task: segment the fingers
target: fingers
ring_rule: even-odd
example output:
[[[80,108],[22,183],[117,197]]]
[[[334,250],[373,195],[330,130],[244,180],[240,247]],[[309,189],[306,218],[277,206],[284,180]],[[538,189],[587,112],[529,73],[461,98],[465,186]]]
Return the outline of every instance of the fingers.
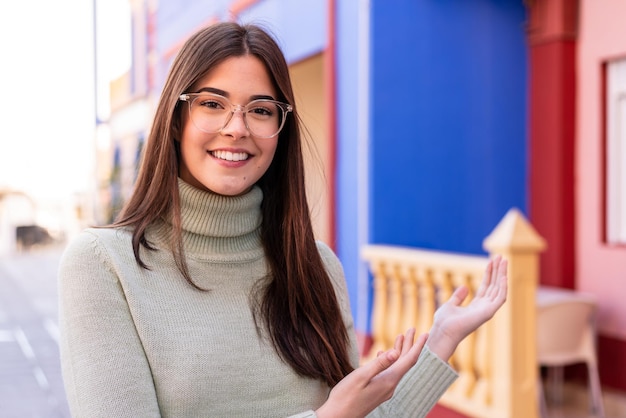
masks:
[[[507,270],[507,264],[508,266],[507,260],[503,260],[500,266],[498,277],[498,283],[497,290],[496,299],[501,300],[501,304],[506,300],[507,294],[508,285]]]
[[[420,354],[426,342],[428,337],[427,333],[420,335],[413,343],[408,346],[408,350],[402,354],[394,367],[398,369],[399,373],[403,375],[414,365],[415,365]],[[415,330],[413,328],[413,335],[415,334]]]
[[[366,386],[376,376],[387,369],[397,361],[400,355],[399,351],[394,348],[383,352],[379,352],[376,358],[367,363],[355,371],[362,375],[361,376],[363,385]]]
[[[398,372],[403,375],[411,367],[415,364],[427,340],[428,334],[422,334],[417,339],[415,338],[416,332],[415,328],[410,328],[405,335],[399,335],[396,339],[396,343],[393,349],[388,350],[384,352],[379,352],[376,359],[372,360],[372,364],[378,360],[378,364],[371,365],[368,375],[372,377],[391,367],[395,363],[399,363],[395,366]]]
[[[399,353],[400,351],[401,353],[404,342],[404,336],[402,335],[398,335],[395,340],[394,345],[394,349],[398,351]]]
[[[499,263],[500,259],[500,255],[496,255],[496,257],[495,258],[490,260],[487,266],[484,276],[483,283],[486,289],[490,286],[493,281],[493,276],[497,271],[497,267],[496,267]]]
[[[410,350],[414,343],[415,333],[416,333],[415,328],[410,328],[405,335],[403,339],[403,344],[400,352],[402,357],[403,354],[404,355]]]
[[[415,338],[416,331],[415,328],[410,328],[405,335],[398,335],[395,340],[393,350],[397,351],[401,356],[406,354],[413,347]],[[382,351],[378,351],[376,355],[378,357],[388,352]]]
[[[486,296],[491,300],[498,300],[506,297],[507,281],[506,277],[508,264],[506,259],[503,259],[499,256],[496,258],[497,262],[494,262],[494,267],[492,275],[492,280],[491,284],[487,290]]]
[[[469,291],[467,287],[465,286],[458,286],[453,293],[448,302],[453,304],[455,306],[460,306],[468,295]]]
[[[492,276],[494,260],[493,259],[488,262],[483,275],[483,278],[475,294],[476,297],[481,297],[485,295],[488,287],[491,282],[491,276]]]
[[[476,293],[476,297],[486,297],[491,300],[492,300],[499,294],[502,277],[506,275],[507,265],[507,261],[499,254],[489,261],[486,267],[483,279]]]

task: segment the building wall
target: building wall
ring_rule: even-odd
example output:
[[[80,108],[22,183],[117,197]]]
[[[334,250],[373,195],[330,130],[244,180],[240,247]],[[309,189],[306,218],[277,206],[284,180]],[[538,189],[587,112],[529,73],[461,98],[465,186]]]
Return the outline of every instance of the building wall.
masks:
[[[601,373],[603,380],[616,385],[620,381],[622,389],[626,389],[624,377],[626,373],[626,307],[624,300],[626,285],[626,246],[607,246],[603,241],[604,216],[603,211],[604,165],[603,146],[604,140],[603,65],[609,59],[626,57],[626,26],[623,21],[626,14],[626,3],[620,0],[608,0],[600,2],[593,0],[581,0],[578,66],[578,83],[576,177],[577,182],[576,217],[577,242],[576,253],[577,289],[595,294],[599,301],[599,332],[603,337],[600,344],[600,355]],[[609,364],[603,360],[605,351],[614,353]]]
[[[358,248],[366,242],[394,244],[472,253],[483,253],[482,242],[511,206],[526,211],[527,177],[526,124],[527,54],[524,29],[526,15],[523,3],[517,0],[460,2],[422,1],[345,1],[337,0],[338,161],[337,178],[338,249],[349,283],[357,330],[369,332],[370,284],[358,255]]]
[[[607,60],[618,57],[626,57],[626,26],[623,21],[626,14],[626,3],[618,0],[608,0],[599,4],[591,0],[582,1],[579,58],[579,87],[578,114],[578,144],[579,149],[577,161],[579,189],[577,204],[579,212],[577,223],[579,234],[577,253],[578,289],[592,292],[602,299],[600,315],[600,332],[626,340],[626,306],[623,300],[626,283],[626,247],[612,247],[603,243],[603,180],[604,164],[603,147],[604,137],[603,130],[604,119],[602,98],[603,76],[603,65]]]
[[[540,259],[540,281],[544,285],[575,288],[574,250],[575,246],[574,205],[574,160],[576,89],[576,68],[578,13],[578,1],[564,0],[550,0],[538,2],[528,2],[529,17],[527,26],[529,49],[529,136],[528,147],[531,151],[529,158],[529,217],[533,225],[548,244]]]
[[[485,0],[468,2],[408,1],[397,2],[373,1],[372,26],[372,111],[371,174],[372,242],[387,243],[483,254],[482,241],[512,206],[526,211],[526,51],[524,25],[526,15],[522,2],[514,0],[496,2]]]
[[[261,25],[272,32],[290,64],[307,58],[324,50],[327,44],[327,2],[290,2],[278,0],[257,0],[247,1],[225,0],[205,0],[190,2],[183,0],[168,0],[159,3],[156,23],[158,34],[157,48],[159,52],[160,66],[158,73],[159,87],[161,86],[173,57],[188,37],[199,29],[213,22],[235,20],[241,23],[253,23]]]
[[[369,280],[366,265],[360,261],[359,247],[369,241],[369,215],[368,200],[369,178],[367,170],[369,158],[368,151],[370,122],[369,107],[369,93],[371,81],[369,77],[369,60],[370,38],[369,27],[370,13],[369,0],[335,0],[336,68],[337,97],[336,102],[337,137],[336,144],[337,172],[335,181],[336,193],[336,250],[344,268],[351,304],[352,312],[357,330],[364,334],[368,331],[368,325],[370,309]]]
[[[330,164],[333,142],[329,136],[327,97],[322,93],[326,91],[323,66],[325,54],[318,54],[310,58],[298,62],[290,66],[290,74],[299,115],[306,129],[303,133],[303,145],[305,169],[305,177],[307,188],[307,197],[316,238],[333,247],[332,211],[330,196],[333,191]]]

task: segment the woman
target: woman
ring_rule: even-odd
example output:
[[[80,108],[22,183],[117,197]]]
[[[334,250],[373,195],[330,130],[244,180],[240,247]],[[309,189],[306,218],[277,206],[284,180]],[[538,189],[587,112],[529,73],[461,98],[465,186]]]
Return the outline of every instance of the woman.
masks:
[[[424,416],[457,376],[446,362],[460,341],[494,314],[506,298],[506,262],[496,259],[487,269],[482,289],[467,308],[459,307],[468,291],[461,287],[437,313],[432,331],[415,339],[414,329],[397,338],[396,346],[360,368],[348,299],[341,263],[327,246],[314,240],[305,192],[299,121],[286,61],[274,40],[260,27],[221,22],[198,32],[187,41],[174,61],[160,98],[133,195],[111,227],[84,230],[67,248],[60,267],[60,317],[62,366],[68,399],[74,417],[265,417],[298,416],[303,417]]]

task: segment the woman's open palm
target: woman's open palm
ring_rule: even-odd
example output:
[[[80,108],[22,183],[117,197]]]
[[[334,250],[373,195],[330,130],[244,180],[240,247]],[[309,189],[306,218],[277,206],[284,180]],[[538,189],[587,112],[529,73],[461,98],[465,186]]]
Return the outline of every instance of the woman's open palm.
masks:
[[[507,261],[497,256],[487,264],[483,279],[474,297],[467,306],[461,306],[469,293],[468,287],[462,286],[457,288],[448,301],[441,306],[435,313],[433,325],[428,342],[429,348],[444,359],[449,358],[460,341],[492,317],[495,313],[506,301],[507,293]]]

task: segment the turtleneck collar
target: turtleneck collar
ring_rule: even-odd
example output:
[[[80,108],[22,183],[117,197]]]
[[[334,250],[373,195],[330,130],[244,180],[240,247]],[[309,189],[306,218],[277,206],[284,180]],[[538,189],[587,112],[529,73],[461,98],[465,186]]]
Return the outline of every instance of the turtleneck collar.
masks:
[[[198,189],[190,185],[179,178],[178,183],[181,208],[182,234],[185,255],[191,258],[214,261],[233,262],[257,259],[263,255],[263,251],[260,238],[260,228],[262,219],[261,204],[263,197],[262,189],[255,185],[248,193],[238,196],[225,196]],[[166,224],[158,228],[157,235],[168,240],[171,236],[171,224]]]

